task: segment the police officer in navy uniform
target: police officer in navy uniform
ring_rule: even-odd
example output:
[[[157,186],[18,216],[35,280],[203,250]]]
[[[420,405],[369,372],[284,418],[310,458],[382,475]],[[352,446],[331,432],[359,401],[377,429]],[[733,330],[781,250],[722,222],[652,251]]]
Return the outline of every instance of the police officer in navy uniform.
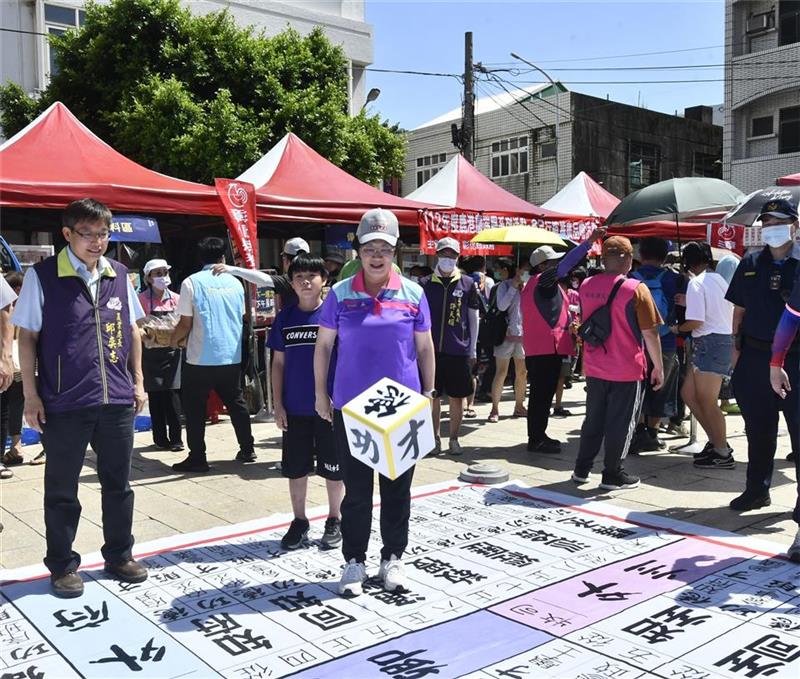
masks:
[[[761,214],[763,249],[748,254],[739,263],[725,298],[735,305],[733,331],[736,339],[732,362],[734,366],[732,386],[744,420],[748,445],[748,465],[745,491],[729,503],[731,509],[742,511],[768,506],[771,502],[769,492],[777,443],[777,431],[780,411],[784,414],[789,431],[793,456],[797,454],[799,429],[798,400],[800,385],[797,355],[800,351],[800,342],[795,342],[789,349],[790,359],[793,355],[796,360],[787,360],[786,369],[793,389],[782,400],[773,392],[768,378],[772,339],[800,268],[800,246],[793,240],[797,223],[797,206],[784,199],[775,199],[764,204]]]

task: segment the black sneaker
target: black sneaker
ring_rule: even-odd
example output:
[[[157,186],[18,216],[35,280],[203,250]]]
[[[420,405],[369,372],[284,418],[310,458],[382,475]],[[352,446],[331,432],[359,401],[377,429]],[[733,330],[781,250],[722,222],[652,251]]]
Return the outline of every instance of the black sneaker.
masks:
[[[182,442],[178,442],[170,444],[169,449],[172,452],[179,452],[184,450],[184,446]]]
[[[700,468],[734,469],[735,463],[731,449],[729,449],[728,455],[720,455],[714,448],[706,456],[694,460],[694,466]]]
[[[327,549],[333,549],[339,546],[342,542],[341,527],[341,519],[334,517],[329,517],[325,523],[324,533],[321,539],[322,546]]]
[[[771,499],[769,495],[756,496],[745,492],[730,502],[729,507],[734,510],[739,511],[747,511],[766,507],[771,505]]]
[[[581,484],[589,482],[589,472],[580,471],[576,469],[571,476],[571,481],[577,484]]]
[[[615,472],[611,472],[603,471],[602,478],[599,488],[606,490],[613,490],[630,489],[638,487],[640,482],[639,477],[628,474],[623,468]]]
[[[250,452],[240,450],[236,455],[235,460],[242,463],[251,463],[256,461],[257,457],[254,451],[248,451]]]
[[[177,472],[190,473],[206,473],[210,471],[210,468],[206,460],[202,459],[193,458],[190,456],[178,463],[172,464],[172,470]]]
[[[308,535],[309,529],[309,523],[307,519],[295,519],[291,523],[287,532],[281,540],[281,548],[287,550],[293,550],[299,548]]]
[[[562,407],[555,407],[552,412],[552,416],[558,418],[563,418],[571,416],[571,412],[569,410]]]
[[[704,458],[708,456],[713,452],[714,448],[713,444],[709,440],[701,452],[693,454],[693,460],[698,460]]]
[[[561,442],[546,436],[540,441],[528,441],[527,448],[528,452],[552,454],[557,454],[561,452]]]

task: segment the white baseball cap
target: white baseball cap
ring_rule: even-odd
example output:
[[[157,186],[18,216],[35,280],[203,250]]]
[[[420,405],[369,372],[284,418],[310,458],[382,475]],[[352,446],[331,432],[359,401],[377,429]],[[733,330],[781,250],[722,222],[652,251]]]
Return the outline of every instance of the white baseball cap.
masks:
[[[366,212],[361,218],[357,231],[356,236],[360,245],[362,245],[373,240],[383,240],[389,243],[390,245],[395,246],[399,238],[399,226],[397,218],[393,212],[380,208],[376,208]]]
[[[310,247],[306,240],[299,237],[295,237],[286,241],[283,248],[283,254],[284,254],[290,257],[294,257],[301,253],[310,253]]]
[[[533,251],[529,260],[532,267],[536,267],[542,263],[549,260],[560,259],[564,253],[557,253],[551,246],[543,245]]]
[[[143,267],[143,273],[145,277],[149,274],[152,270],[161,268],[172,269],[165,259],[150,259]]]
[[[445,237],[437,241],[436,246],[436,252],[446,249],[451,249],[460,255],[460,244],[458,240],[454,238],[450,237]]]

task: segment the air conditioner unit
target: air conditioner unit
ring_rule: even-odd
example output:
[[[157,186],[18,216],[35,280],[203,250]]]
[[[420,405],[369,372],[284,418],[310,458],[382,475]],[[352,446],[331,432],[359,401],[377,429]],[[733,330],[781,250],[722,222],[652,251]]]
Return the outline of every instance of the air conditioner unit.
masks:
[[[762,13],[751,15],[747,20],[746,32],[749,34],[760,33],[768,30],[775,26],[774,11]]]

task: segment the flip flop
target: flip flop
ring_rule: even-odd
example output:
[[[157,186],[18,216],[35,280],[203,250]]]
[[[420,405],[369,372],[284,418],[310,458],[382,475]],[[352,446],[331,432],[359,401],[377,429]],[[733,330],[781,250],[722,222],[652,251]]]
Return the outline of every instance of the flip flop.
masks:
[[[23,457],[17,450],[11,449],[6,452],[3,458],[3,463],[7,466],[14,466],[22,464],[24,461]]]
[[[31,465],[40,465],[45,464],[46,460],[45,452],[42,451],[32,459],[29,463]]]
[[[499,420],[499,415],[495,413],[491,414],[490,414],[487,421],[491,423],[497,423]]]
[[[7,468],[4,464],[0,464],[0,479],[6,479],[14,477],[13,471]]]
[[[477,418],[477,414],[475,410],[471,408],[469,408],[464,410],[464,418],[468,419],[472,419]]]

